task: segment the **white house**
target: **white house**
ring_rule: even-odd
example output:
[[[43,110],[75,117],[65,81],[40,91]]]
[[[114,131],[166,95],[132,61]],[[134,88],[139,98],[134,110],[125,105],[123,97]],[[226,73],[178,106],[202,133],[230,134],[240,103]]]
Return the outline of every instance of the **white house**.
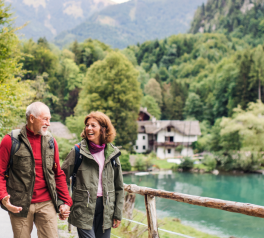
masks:
[[[193,150],[191,146],[193,142],[197,141],[197,137],[201,134],[199,125],[199,121],[189,121],[167,120],[155,120],[155,117],[150,120],[146,121],[142,120],[137,121],[138,125],[138,135],[137,139],[136,144],[134,148],[137,153],[142,153],[151,151],[155,151],[158,157],[162,159],[173,158],[180,155],[183,156],[193,156]]]

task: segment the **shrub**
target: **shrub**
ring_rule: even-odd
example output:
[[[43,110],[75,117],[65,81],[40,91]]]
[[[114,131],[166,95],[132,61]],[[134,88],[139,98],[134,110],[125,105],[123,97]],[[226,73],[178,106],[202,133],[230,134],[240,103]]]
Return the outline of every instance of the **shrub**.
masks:
[[[194,161],[189,157],[184,157],[184,158],[180,165],[179,164],[179,168],[180,168],[187,171],[193,168],[194,166]]]
[[[223,154],[218,155],[218,160],[220,164],[220,168],[224,169],[226,171],[234,170],[249,171],[253,171],[259,169],[263,161],[262,155],[259,152],[241,151],[240,152],[232,153],[231,152]]]
[[[206,172],[212,171],[216,168],[217,162],[215,158],[213,157],[215,156],[209,155],[205,155],[203,160],[202,163],[207,167]]]
[[[123,151],[120,157],[119,157],[121,165],[123,171],[131,171],[131,165],[129,161],[129,154],[123,154]]]
[[[135,162],[135,166],[136,170],[141,171],[145,171],[147,169],[146,166],[147,168],[144,157],[143,155],[138,155]]]
[[[68,154],[76,143],[78,143],[78,141],[76,140],[70,140],[62,138],[60,138],[56,137],[56,139],[58,146],[59,150],[59,154],[60,160],[64,161]]]

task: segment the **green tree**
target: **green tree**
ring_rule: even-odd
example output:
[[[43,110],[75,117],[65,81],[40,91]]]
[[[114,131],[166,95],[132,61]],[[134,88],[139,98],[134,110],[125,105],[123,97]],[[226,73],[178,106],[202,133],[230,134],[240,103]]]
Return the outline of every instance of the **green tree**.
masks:
[[[10,13],[10,6],[6,6],[4,1],[0,0],[0,69],[0,139],[13,128],[25,120],[25,113],[26,105],[31,102],[34,95],[34,90],[30,90],[30,83],[26,81],[21,82],[19,76],[23,76],[23,71],[21,70],[21,66],[19,62],[22,56],[19,47],[19,40],[16,34],[16,28],[14,28],[14,23],[12,19],[12,13]]]
[[[151,78],[145,86],[144,89],[145,94],[152,96],[158,104],[160,107],[162,104],[162,91],[160,85],[156,80],[157,79]]]
[[[88,69],[87,75],[83,82],[83,87],[80,93],[79,100],[75,110],[76,116],[80,116],[85,115],[90,112],[98,110],[108,115],[117,131],[117,136],[115,142],[118,145],[124,146],[125,148],[130,147],[134,144],[137,137],[137,127],[136,118],[137,120],[142,95],[139,84],[137,80],[138,72],[124,55],[118,52],[110,52],[104,60],[96,62]]]
[[[159,107],[157,103],[153,97],[149,95],[147,95],[142,98],[141,105],[142,107],[146,107],[149,113],[155,117],[155,118],[159,120],[161,115],[161,112]]]
[[[252,72],[252,79],[253,83],[256,82],[258,83],[258,99],[261,100],[262,100],[261,93],[261,84],[263,84],[264,82],[264,53],[263,46],[259,45],[254,49],[253,53],[253,57]]]
[[[185,118],[192,117],[196,118],[197,120],[201,121],[201,120],[203,116],[203,105],[200,99],[200,96],[196,94],[191,92],[192,93],[189,93],[188,97],[185,104],[184,111]]]
[[[234,109],[234,113],[232,118],[223,118],[221,124],[221,128],[222,128],[220,133],[221,137],[225,137],[225,143],[227,143],[227,138],[229,138],[229,141],[234,141],[231,143],[237,143],[236,148],[230,148],[239,150],[240,149],[246,151],[258,151],[260,152],[264,150],[264,146],[263,142],[264,138],[264,123],[263,119],[264,111],[264,105],[259,101],[256,103],[251,102],[246,110],[242,110],[240,106]]]
[[[38,76],[43,75],[41,74],[46,73],[49,75],[48,80],[53,80],[54,77],[57,69],[59,65],[59,60],[57,56],[48,48],[48,43],[42,40],[40,40],[38,44],[36,43],[31,39],[30,40],[23,43],[21,47],[21,51],[25,54],[21,62],[23,66],[23,69],[27,71],[23,78],[24,79],[29,79],[33,80]]]

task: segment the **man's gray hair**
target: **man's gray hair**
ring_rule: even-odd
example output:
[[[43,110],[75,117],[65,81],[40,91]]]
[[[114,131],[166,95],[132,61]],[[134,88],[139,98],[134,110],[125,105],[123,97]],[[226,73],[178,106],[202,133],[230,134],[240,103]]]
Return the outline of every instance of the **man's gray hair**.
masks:
[[[49,107],[45,104],[41,102],[35,102],[31,104],[27,107],[26,112],[26,120],[28,121],[30,115],[33,115],[34,117],[38,117],[41,113],[43,109],[43,108],[47,108],[49,111]]]

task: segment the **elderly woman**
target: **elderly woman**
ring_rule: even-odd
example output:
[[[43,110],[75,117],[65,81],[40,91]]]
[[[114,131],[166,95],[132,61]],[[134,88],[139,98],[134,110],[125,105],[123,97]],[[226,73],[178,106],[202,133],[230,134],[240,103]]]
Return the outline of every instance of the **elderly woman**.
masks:
[[[92,112],[86,116],[84,121],[85,127],[81,135],[83,139],[80,144],[80,156],[82,156],[82,162],[76,174],[76,181],[74,184],[72,197],[73,201],[73,205],[68,219],[69,223],[77,227],[79,238],[110,238],[111,227],[118,228],[122,218],[123,198],[124,194],[123,189],[123,180],[121,166],[118,156],[121,155],[120,151],[110,143],[114,140],[116,133],[114,128],[108,116],[101,112]],[[67,178],[68,187],[70,184],[70,178],[72,175],[77,158],[75,158],[76,152],[76,145],[68,155],[62,166]]]

